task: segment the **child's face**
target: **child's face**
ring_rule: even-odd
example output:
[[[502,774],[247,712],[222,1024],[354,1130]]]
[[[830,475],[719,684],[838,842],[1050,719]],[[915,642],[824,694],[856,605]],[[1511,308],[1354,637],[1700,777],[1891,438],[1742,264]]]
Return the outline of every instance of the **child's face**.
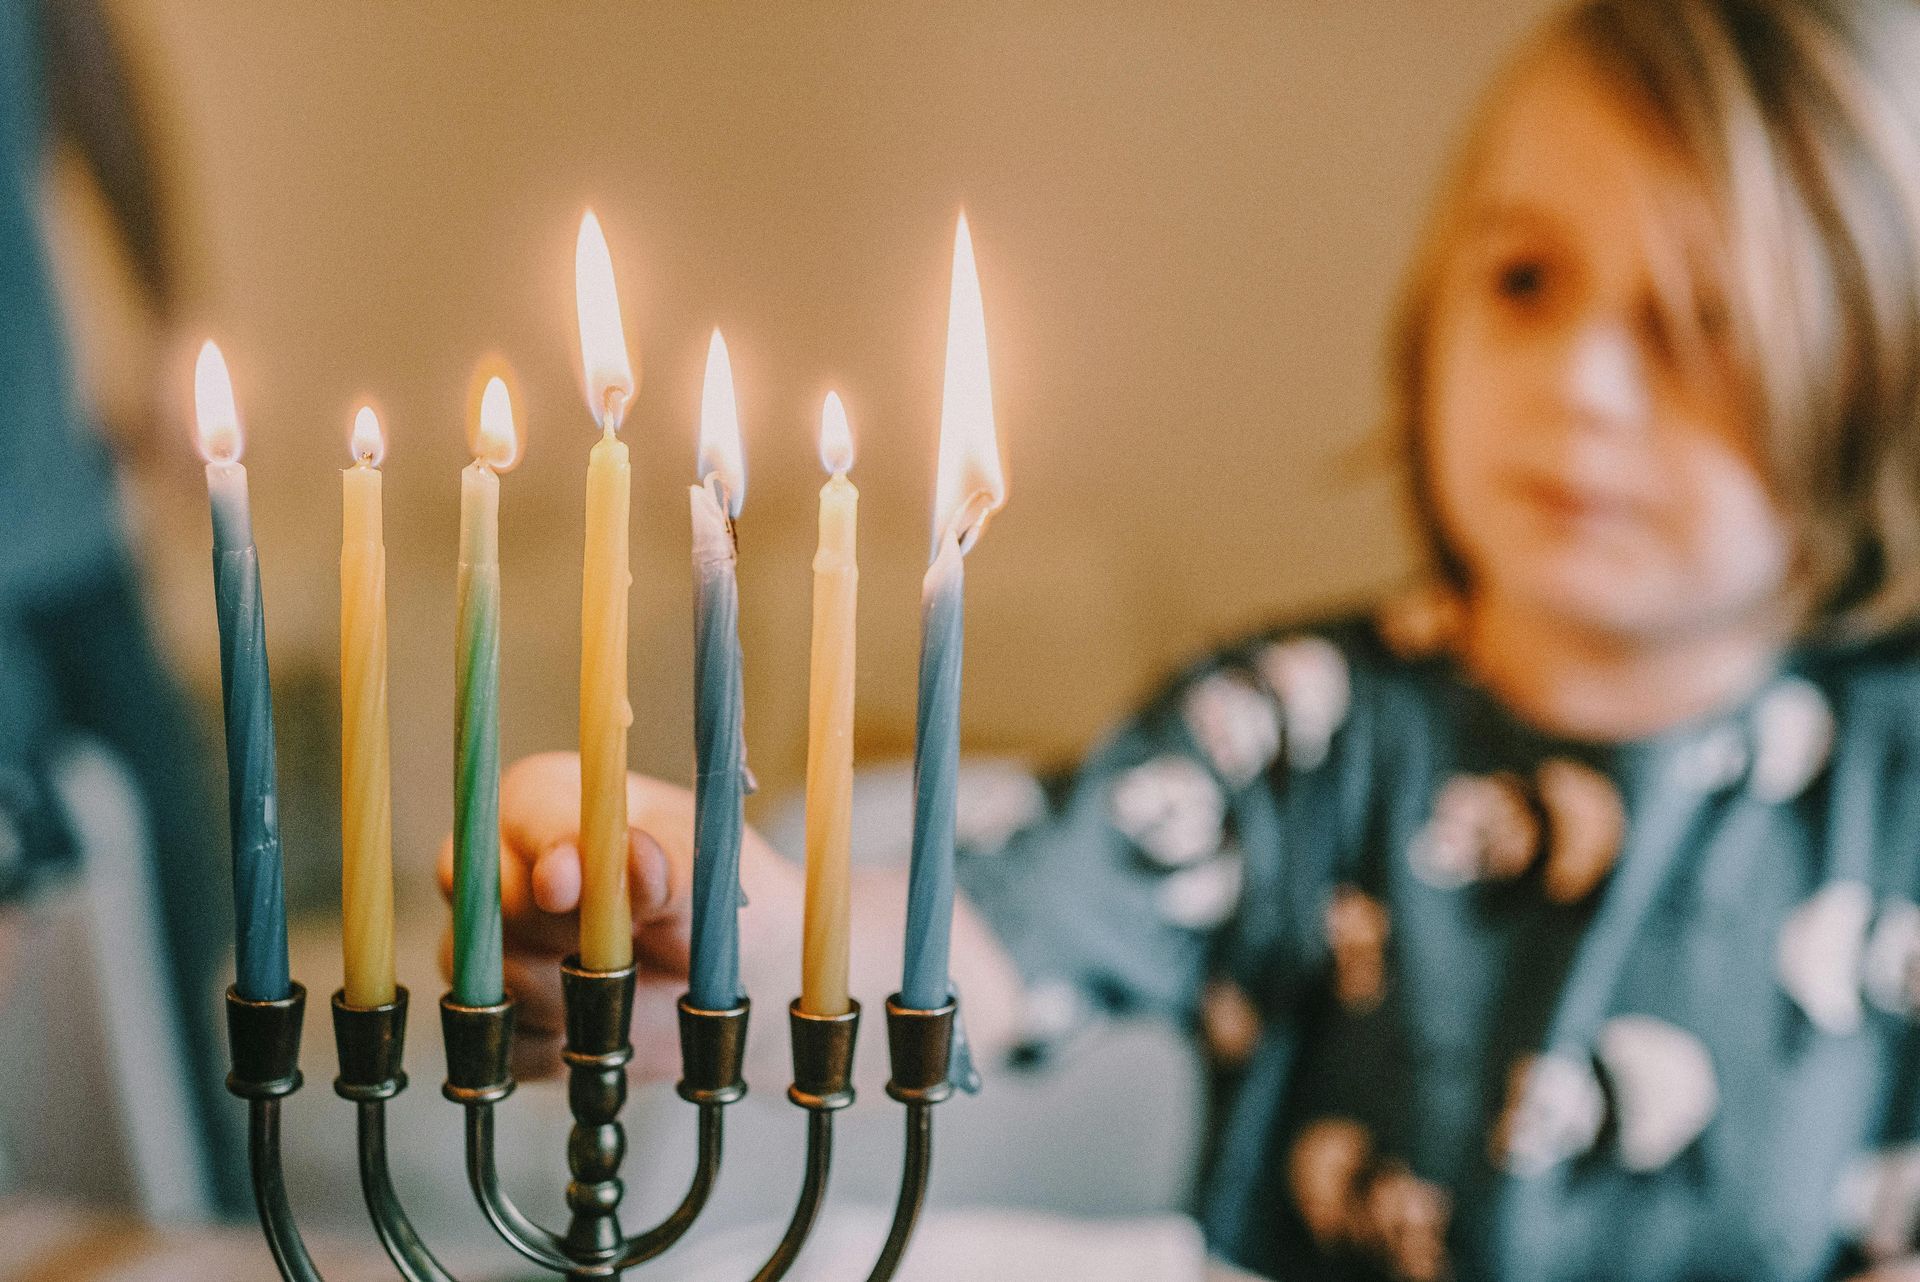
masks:
[[[1426,365],[1425,448],[1441,522],[1480,592],[1622,639],[1653,640],[1775,616],[1793,554],[1788,527],[1770,495],[1734,374],[1709,320],[1690,335],[1675,335],[1660,284],[1687,272],[1685,248],[1709,216],[1706,195],[1676,152],[1595,75],[1569,56],[1535,66],[1518,82],[1490,129],[1453,248],[1442,264]]]

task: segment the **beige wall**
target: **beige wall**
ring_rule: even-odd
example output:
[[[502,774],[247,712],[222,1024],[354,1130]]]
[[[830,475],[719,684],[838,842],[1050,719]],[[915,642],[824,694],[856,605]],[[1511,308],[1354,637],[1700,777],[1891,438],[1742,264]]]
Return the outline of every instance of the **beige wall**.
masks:
[[[753,476],[741,537],[751,756],[772,791],[801,775],[816,404],[829,384],[845,395],[861,448],[863,577],[860,740],[869,755],[910,747],[918,577],[924,554],[952,216],[964,203],[975,228],[1014,501],[971,561],[966,735],[974,746],[1057,756],[1078,748],[1165,664],[1244,623],[1378,585],[1407,563],[1390,481],[1355,477],[1347,458],[1378,418],[1377,338],[1432,181],[1460,116],[1506,44],[1543,7],[1539,0],[1304,0],[1235,4],[249,4],[231,0],[122,0],[120,11],[163,98],[190,235],[196,325],[171,341],[168,436],[146,443],[133,501],[170,647],[204,690],[216,671],[202,498],[178,409],[185,347],[204,327],[227,347],[246,418],[277,676],[324,675],[334,662],[337,482],[353,398],[372,394],[394,436],[388,467],[398,828],[406,858],[422,863],[449,818],[452,568],[464,384],[477,356],[498,350],[517,367],[532,435],[527,463],[505,481],[505,744],[510,755],[570,742],[574,728],[580,489],[589,432],[574,373],[571,249],[580,208],[591,203],[607,227],[645,384],[627,433],[635,449],[634,762],[682,778],[690,755],[687,486],[705,331],[722,325],[733,350]],[[325,742],[324,699],[288,735]],[[81,323],[83,344],[116,347],[98,317]]]

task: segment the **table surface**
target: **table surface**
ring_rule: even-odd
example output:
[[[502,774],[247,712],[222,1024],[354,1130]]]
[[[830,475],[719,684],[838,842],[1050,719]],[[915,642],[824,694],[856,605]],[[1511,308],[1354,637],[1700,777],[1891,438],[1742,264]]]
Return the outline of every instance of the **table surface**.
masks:
[[[993,1208],[951,1211],[927,1221],[899,1282],[937,1282],[981,1276],[983,1269],[1005,1282],[1028,1278],[1050,1282],[1182,1282],[1258,1282],[1251,1275],[1202,1257],[1192,1223],[1176,1217],[1093,1221]],[[259,1277],[267,1259],[258,1233],[248,1228],[155,1227],[107,1213],[24,1199],[0,1200],[0,1277],[12,1282],[191,1282],[210,1277]],[[820,1282],[867,1268],[885,1217],[880,1209],[856,1208],[825,1219],[791,1278],[796,1282]],[[646,1276],[663,1282],[751,1273],[779,1226],[758,1226],[688,1244],[680,1258],[664,1257]],[[315,1235],[308,1244],[329,1282],[393,1282],[394,1270],[375,1248],[331,1235]]]

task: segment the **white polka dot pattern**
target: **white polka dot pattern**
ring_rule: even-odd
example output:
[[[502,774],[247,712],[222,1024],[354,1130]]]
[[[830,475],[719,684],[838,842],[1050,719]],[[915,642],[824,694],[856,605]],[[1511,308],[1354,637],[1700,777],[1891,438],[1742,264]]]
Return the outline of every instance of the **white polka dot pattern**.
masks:
[[[1261,651],[1255,662],[1261,676],[1280,701],[1285,729],[1285,750],[1290,767],[1310,771],[1325,762],[1334,735],[1346,719],[1351,701],[1351,678],[1346,661],[1336,646],[1324,638],[1308,636],[1270,644]]]
[[[1241,675],[1220,671],[1200,680],[1188,691],[1183,704],[1184,718],[1195,743],[1230,787],[1242,788],[1261,775],[1278,755],[1281,733],[1279,713],[1274,700]]]
[[[1589,1062],[1558,1054],[1540,1054],[1523,1059],[1509,1074],[1507,1101],[1490,1143],[1494,1161],[1518,1176],[1537,1176],[1592,1149],[1606,1118],[1606,1102],[1600,1082]]]
[[[1716,1074],[1705,1046],[1696,1036],[1670,1023],[1645,1015],[1620,1015],[1605,1023],[1596,1042],[1596,1055],[1614,1103],[1616,1126],[1615,1150],[1620,1164],[1630,1171],[1649,1172],[1663,1168],[1698,1138],[1717,1111],[1719,1100]]]
[[[1834,714],[1824,695],[1811,682],[1796,676],[1778,680],[1757,702],[1754,709],[1754,753],[1749,786],[1757,797],[1770,802],[1784,802],[1796,798],[1824,768],[1832,751],[1835,729]]]
[[[1244,877],[1244,859],[1236,853],[1223,855],[1168,874],[1156,888],[1156,905],[1163,919],[1175,926],[1191,930],[1207,930],[1219,926],[1231,917],[1238,905]]]
[[[1920,1145],[1905,1145],[1859,1156],[1843,1172],[1834,1193],[1834,1215],[1836,1227],[1844,1238],[1859,1244],[1867,1256],[1874,1261],[1887,1261],[1907,1256],[1920,1228]]]
[[[1872,910],[1872,893],[1859,881],[1841,880],[1828,883],[1793,911],[1782,924],[1777,940],[1776,961],[1779,982],[1818,1030],[1840,1037],[1858,1031],[1862,1017],[1861,985],[1866,933]]]
[[[1122,773],[1113,783],[1110,799],[1112,821],[1151,861],[1167,869],[1191,866],[1217,852],[1224,838],[1225,800],[1215,779],[1198,763],[1183,755],[1163,754]]]
[[[1876,1008],[1890,1014],[1910,1017],[1920,1012],[1920,906],[1906,899],[1889,898],[1883,903],[1867,943],[1863,963],[1863,991]]]
[[[1039,783],[1029,771],[1008,761],[965,762],[959,776],[956,793],[956,842],[972,854],[991,854],[1000,852],[1016,833],[1045,816],[1046,797]]]

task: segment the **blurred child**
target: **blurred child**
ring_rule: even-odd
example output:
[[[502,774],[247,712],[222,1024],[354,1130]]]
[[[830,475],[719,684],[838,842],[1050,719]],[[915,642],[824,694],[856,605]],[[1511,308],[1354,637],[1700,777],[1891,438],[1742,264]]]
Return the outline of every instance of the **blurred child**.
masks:
[[[1413,274],[1391,352],[1406,470],[1436,581],[1373,615],[1274,630],[1229,646],[1178,677],[1068,777],[1022,795],[964,855],[955,970],[976,1039],[987,1047],[1058,1032],[1095,1006],[1153,1011],[1190,1024],[1236,1072],[1216,1114],[1199,1209],[1217,1253],[1277,1278],[1812,1279],[1901,1267],[1920,1210],[1920,676],[1911,628],[1920,606],[1920,8],[1894,0],[1588,0],[1554,20],[1491,92]],[[514,986],[534,1027],[554,1027],[553,955],[571,948],[578,883],[576,764],[554,756],[520,763],[505,783],[506,875]],[[636,938],[650,988],[637,1020],[667,1027],[686,963],[691,799],[679,788],[634,779]],[[747,982],[760,993],[791,986],[800,902],[798,872],[750,836]],[[872,874],[856,890],[856,987],[881,993],[896,973],[902,875]]]

